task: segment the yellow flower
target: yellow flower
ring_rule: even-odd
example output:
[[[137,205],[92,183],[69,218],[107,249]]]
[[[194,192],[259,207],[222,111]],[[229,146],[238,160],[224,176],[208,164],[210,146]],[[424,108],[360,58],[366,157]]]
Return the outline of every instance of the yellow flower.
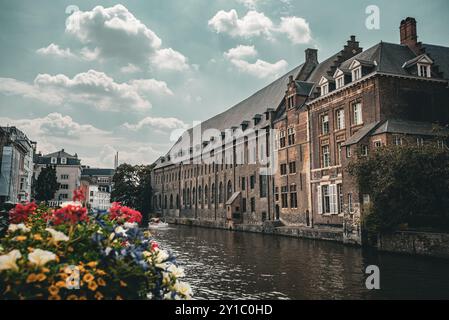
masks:
[[[98,286],[96,282],[94,281],[92,281],[88,283],[88,286],[89,290],[94,291],[98,288]]]
[[[33,237],[34,240],[38,241],[42,241],[43,239],[41,235],[39,234],[35,234]]]
[[[94,297],[98,300],[102,300],[104,296],[99,292],[96,292],[96,293]]]
[[[28,238],[26,236],[22,235],[18,236],[14,239],[17,241],[24,241]]]
[[[40,270],[44,273],[46,273],[50,272],[50,269],[44,267],[45,268],[43,268]]]
[[[123,287],[127,287],[127,283],[121,280],[120,281],[120,286]]]
[[[82,296],[78,298],[80,299],[78,300],[86,300],[88,299],[84,296]]]
[[[97,269],[96,272],[99,276],[103,276],[107,274],[106,273],[105,271],[101,269]]]
[[[61,300],[61,297],[58,295],[51,295],[53,296],[49,296],[48,300]]]
[[[31,274],[27,277],[26,283],[31,283],[36,281],[37,279],[37,278],[36,274],[33,273]]]
[[[45,280],[47,278],[45,274],[41,273],[39,274],[38,274],[36,278],[37,280],[37,281],[41,282]]]
[[[87,262],[87,266],[92,267],[90,268],[95,268],[98,264],[98,262],[94,261],[92,261],[88,263]]]
[[[83,277],[83,281],[88,282],[90,282],[94,280],[94,276],[92,274],[88,273],[86,273]]]
[[[67,298],[67,300],[78,300],[78,297],[77,296],[72,294],[73,295],[69,295]]]
[[[103,280],[105,279],[99,278],[97,280],[98,285],[101,286],[105,286],[106,284],[107,283]]]
[[[57,286],[53,285],[51,285],[48,289],[49,293],[53,296],[58,294],[59,292],[59,288]]]
[[[59,273],[60,278],[64,280],[68,278],[66,277],[69,277],[69,275],[65,273]]]
[[[66,286],[66,285],[65,281],[57,281],[55,285],[59,288],[65,288]]]

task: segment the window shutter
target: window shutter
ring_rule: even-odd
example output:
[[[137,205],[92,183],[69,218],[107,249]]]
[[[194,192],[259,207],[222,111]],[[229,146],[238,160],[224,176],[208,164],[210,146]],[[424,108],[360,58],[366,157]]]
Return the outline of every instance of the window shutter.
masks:
[[[322,192],[321,187],[319,184],[317,187],[317,201],[318,209],[318,213],[321,214],[323,213],[322,208]]]
[[[337,200],[336,185],[334,184],[330,185],[329,186],[330,206],[330,213],[333,214],[337,213]]]

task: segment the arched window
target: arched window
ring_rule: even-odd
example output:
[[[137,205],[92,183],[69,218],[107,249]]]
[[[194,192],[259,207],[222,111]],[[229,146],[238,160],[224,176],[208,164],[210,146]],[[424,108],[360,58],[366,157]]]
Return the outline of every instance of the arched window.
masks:
[[[186,202],[186,189],[183,189],[182,192],[182,203],[185,208]]]
[[[204,191],[204,203],[207,205],[209,201],[209,198],[208,187],[206,184]]]
[[[186,202],[187,200],[187,205],[190,205],[191,203],[190,192],[190,188],[187,188],[187,198]]]
[[[195,207],[196,203],[196,193],[195,188],[192,188],[192,203]]]
[[[167,195],[165,195],[164,198],[164,209],[167,209],[167,203],[168,205],[167,200]]]
[[[202,199],[203,201],[202,196],[202,188],[200,185],[198,188],[198,203],[201,204],[202,204]]]
[[[215,202],[216,192],[215,188],[215,184],[213,183],[211,187],[211,203],[214,204]]]
[[[176,209],[179,209],[180,207],[179,194],[177,194],[176,197]]]
[[[171,193],[170,198],[170,209],[173,209],[173,196]]]
[[[224,183],[220,182],[219,189],[219,203],[223,203],[224,195],[223,184]]]
[[[232,184],[230,180],[229,179],[227,186],[227,200],[229,200],[232,195]]]
[[[159,197],[158,202],[158,208],[161,209],[162,207],[162,199],[160,193],[159,195],[158,199]]]

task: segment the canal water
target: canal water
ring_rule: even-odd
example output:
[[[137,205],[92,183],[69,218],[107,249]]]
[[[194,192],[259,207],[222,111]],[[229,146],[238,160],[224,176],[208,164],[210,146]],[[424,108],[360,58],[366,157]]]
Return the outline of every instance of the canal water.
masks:
[[[158,241],[177,256],[178,263],[184,267],[187,281],[192,285],[196,299],[449,299],[449,261],[443,260],[373,252],[369,253],[358,248],[344,246],[336,243],[241,232],[183,226],[170,226],[168,229],[150,230]],[[368,265],[377,265],[380,270],[380,290],[367,290],[365,284],[365,270]]]

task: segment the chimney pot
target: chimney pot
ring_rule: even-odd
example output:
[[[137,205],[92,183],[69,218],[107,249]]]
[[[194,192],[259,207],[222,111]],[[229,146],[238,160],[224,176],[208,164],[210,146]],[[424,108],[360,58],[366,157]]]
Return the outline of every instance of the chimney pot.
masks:
[[[406,45],[413,51],[418,54],[420,49],[418,41],[417,30],[416,24],[417,24],[415,19],[411,17],[407,17],[407,18],[401,21],[400,28],[400,42],[402,45]]]

